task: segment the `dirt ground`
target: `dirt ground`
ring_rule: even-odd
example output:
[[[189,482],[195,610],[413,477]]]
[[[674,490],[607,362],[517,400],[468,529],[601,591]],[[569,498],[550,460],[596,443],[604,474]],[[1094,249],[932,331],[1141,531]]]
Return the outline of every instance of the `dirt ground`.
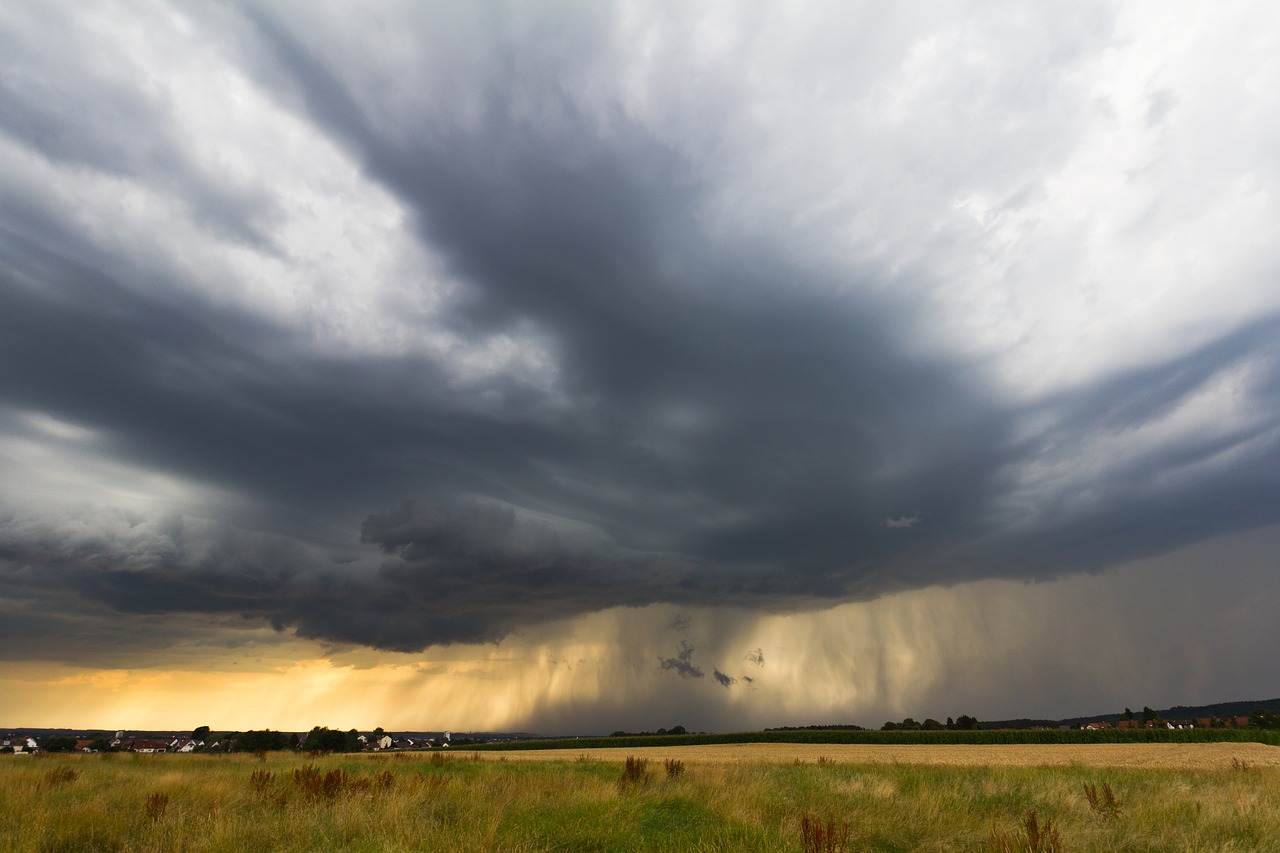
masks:
[[[1121,767],[1167,769],[1221,769],[1246,764],[1253,767],[1280,766],[1280,748],[1256,743],[1215,743],[1207,744],[906,745],[726,744],[696,746],[599,749],[523,750],[483,753],[488,760],[573,761],[582,756],[594,760],[623,762],[629,754],[659,761],[675,757],[689,763],[716,764],[748,762],[816,762],[821,758],[848,764],[892,763],[946,765],[1067,766],[1075,764],[1094,767]]]

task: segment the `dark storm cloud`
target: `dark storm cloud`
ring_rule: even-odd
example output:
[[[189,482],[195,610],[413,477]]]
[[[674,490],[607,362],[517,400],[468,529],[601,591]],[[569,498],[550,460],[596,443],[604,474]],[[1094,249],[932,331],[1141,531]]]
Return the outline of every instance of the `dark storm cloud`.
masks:
[[[420,215],[425,240],[443,249],[472,285],[461,314],[470,324],[498,328],[518,317],[550,332],[563,359],[565,387],[577,404],[579,458],[545,461],[592,483],[627,484],[591,507],[573,494],[555,495],[572,517],[599,516],[624,546],[670,548],[716,562],[774,561],[784,556],[793,569],[829,570],[833,558],[855,564],[881,558],[893,544],[866,528],[921,495],[946,506],[935,532],[964,527],[968,490],[985,490],[1005,426],[965,367],[928,363],[906,356],[889,335],[905,321],[867,298],[832,295],[833,282],[796,281],[800,270],[760,249],[736,244],[727,256],[710,252],[697,237],[697,184],[690,167],[619,116],[609,137],[600,139],[575,104],[557,102],[551,127],[522,121],[507,89],[495,86],[482,92],[483,122],[470,134],[448,127],[401,144],[381,137],[337,76],[276,23],[261,22],[277,59],[302,91],[311,116],[346,141],[367,166]],[[915,456],[921,476],[868,486],[890,453]],[[711,516],[730,507],[742,522],[701,524],[682,504],[687,500]],[[682,429],[663,422],[665,414],[685,408],[701,423]]]
[[[14,28],[0,33],[0,52],[6,56],[6,71],[0,74],[0,126],[12,141],[26,145],[57,164],[142,183],[180,202],[207,228],[236,240],[264,247],[271,245],[270,227],[278,222],[278,210],[270,193],[237,181],[234,175],[199,162],[176,130],[178,103],[137,86],[140,78],[163,73],[89,31],[72,15],[52,4],[31,5],[15,15]]]
[[[1237,424],[1225,416],[1212,426],[1161,442],[1130,438],[1132,450],[1090,476],[1072,478],[1070,465],[1064,472],[1068,485],[1045,493],[1034,527],[1024,532],[1002,532],[997,546],[999,559],[1025,572],[1095,569],[1114,561],[1158,554],[1229,531],[1249,529],[1273,523],[1280,514],[1280,498],[1273,486],[1280,474],[1280,443],[1274,414],[1280,410],[1280,319],[1264,318],[1232,334],[1152,367],[1129,371],[1068,396],[1060,396],[1042,403],[1055,425],[1018,450],[1023,458],[1069,460],[1074,456],[1087,472],[1090,440],[1109,436],[1120,440],[1172,418],[1216,386],[1231,385],[1257,409],[1253,417]]]
[[[450,82],[346,60],[324,28],[253,6],[209,12],[203,22],[247,77],[345,151],[408,211],[417,239],[458,279],[438,322],[465,340],[536,330],[557,370],[546,387],[495,372],[468,385],[454,381],[448,355],[325,351],[295,326],[185,286],[183,265],[103,247],[68,208],[35,189],[5,198],[0,221],[0,402],[6,413],[39,412],[93,431],[104,459],[215,486],[232,496],[191,516],[143,513],[138,520],[84,509],[75,531],[40,511],[5,521],[2,570],[11,589],[58,589],[80,601],[132,614],[239,614],[311,637],[408,651],[455,641],[496,640],[524,626],[612,607],[659,603],[782,611],[874,596],[888,590],[1002,574],[1025,577],[1092,569],[1218,534],[1277,521],[1277,322],[1267,318],[1187,352],[1046,399],[1016,404],[994,390],[979,360],[925,355],[910,337],[923,309],[895,293],[915,285],[885,261],[838,269],[800,253],[784,219],[767,239],[716,229],[706,212],[726,169],[727,146],[700,159],[666,141],[623,104],[604,19],[566,6],[550,15],[574,40],[573,52],[475,27],[460,44],[445,45],[428,10],[402,23],[424,46],[471,63]],[[144,95],[123,55],[117,73],[95,76],[90,53],[64,67],[9,33],[10,68],[33,68],[37,86],[9,71],[0,81],[0,128],[7,144],[59,166],[135,182],[184,202],[206,229],[272,253],[281,200],[212,171],[188,153],[164,101]],[[1121,469],[1084,474],[1069,488],[1018,479],[1038,461],[1065,459],[1092,436],[1129,434],[1175,411],[1231,371],[1246,369],[1251,421],[1135,454]],[[585,102],[567,82],[601,73],[605,105]],[[685,645],[659,665],[687,678],[703,676]],[[729,90],[701,116],[708,125],[747,107]],[[421,113],[401,106],[416,90],[441,91]],[[1022,488],[1038,510],[1024,517],[1006,506]],[[405,275],[404,297],[426,284]]]

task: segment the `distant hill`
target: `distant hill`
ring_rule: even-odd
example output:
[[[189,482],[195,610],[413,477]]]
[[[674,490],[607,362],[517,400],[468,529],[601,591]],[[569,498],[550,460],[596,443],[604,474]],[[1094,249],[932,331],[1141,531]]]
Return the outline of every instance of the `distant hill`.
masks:
[[[1213,717],[1221,718],[1250,715],[1253,711],[1261,709],[1280,713],[1280,697],[1275,699],[1234,701],[1198,706],[1178,706],[1156,711],[1159,718],[1169,720],[1180,720]],[[1110,713],[1053,720],[1024,718],[998,721],[982,721],[980,725],[984,729],[1055,727],[1062,725],[1077,725],[1097,721],[1115,722],[1123,718],[1123,711],[1116,713]],[[1141,708],[1133,709],[1136,717],[1141,718]]]

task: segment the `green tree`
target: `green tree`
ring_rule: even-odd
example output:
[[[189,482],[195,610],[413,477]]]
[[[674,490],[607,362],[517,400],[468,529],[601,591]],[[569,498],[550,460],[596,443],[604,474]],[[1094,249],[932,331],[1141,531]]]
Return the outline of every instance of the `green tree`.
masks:
[[[197,741],[207,742],[211,731],[209,726],[199,726],[191,732],[191,739]]]
[[[1149,723],[1158,719],[1157,712],[1148,706],[1144,706],[1143,711],[1143,717],[1144,723]]]
[[[73,752],[77,742],[76,738],[68,736],[55,736],[47,738],[41,746],[42,749],[48,752]]]
[[[901,723],[886,722],[882,728],[883,731],[904,730],[917,730],[921,729],[921,724],[909,717],[904,719]]]
[[[270,730],[256,731],[251,730],[244,733],[236,738],[234,749],[240,752],[252,752],[285,750],[289,748],[288,738],[284,733]]]
[[[1249,725],[1256,728],[1269,729],[1280,728],[1280,714],[1263,709],[1255,709],[1249,719]]]
[[[305,747],[310,750],[338,752],[351,751],[348,747],[348,733],[318,726],[312,729],[308,734],[305,741]],[[355,741],[356,745],[353,749],[358,749],[358,741]]]

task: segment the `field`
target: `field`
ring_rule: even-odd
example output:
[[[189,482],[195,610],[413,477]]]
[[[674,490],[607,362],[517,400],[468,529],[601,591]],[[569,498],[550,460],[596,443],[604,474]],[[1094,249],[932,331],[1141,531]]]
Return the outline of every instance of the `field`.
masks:
[[[589,759],[623,761],[627,755],[642,755],[659,762],[671,759],[704,763],[744,763],[815,762],[824,759],[841,764],[905,764],[1020,767],[1081,766],[1100,768],[1141,768],[1191,770],[1246,767],[1280,767],[1280,748],[1254,743],[1175,744],[1003,745],[880,745],[747,743],[700,746],[655,747],[644,749],[574,749],[488,753],[485,757],[511,760],[574,761]]]
[[[1096,850],[1275,850],[1280,842],[1280,747],[1247,743],[1212,744],[972,745],[741,744],[647,749],[362,755],[127,755],[12,757],[0,758],[0,850],[288,850],[575,851]]]

